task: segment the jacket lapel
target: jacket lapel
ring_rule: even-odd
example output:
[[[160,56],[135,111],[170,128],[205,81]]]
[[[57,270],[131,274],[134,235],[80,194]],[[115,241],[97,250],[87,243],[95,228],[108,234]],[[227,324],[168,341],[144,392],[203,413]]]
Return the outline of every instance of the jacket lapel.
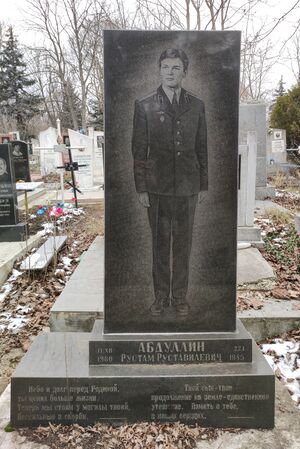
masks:
[[[170,115],[174,115],[174,112],[171,104],[167,96],[162,88],[162,86],[159,86],[158,90],[157,88],[157,97],[159,105],[159,108],[160,112],[169,114]]]
[[[190,109],[191,105],[190,104],[190,97],[186,90],[182,88],[180,97],[178,114],[177,115],[178,117]]]

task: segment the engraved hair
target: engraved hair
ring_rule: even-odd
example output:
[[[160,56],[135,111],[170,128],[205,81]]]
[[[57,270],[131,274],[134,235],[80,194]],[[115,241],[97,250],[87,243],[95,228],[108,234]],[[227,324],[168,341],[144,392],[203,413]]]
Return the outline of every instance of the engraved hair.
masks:
[[[186,72],[188,68],[189,62],[189,60],[186,54],[183,50],[174,48],[169,48],[171,49],[167,49],[161,53],[159,60],[159,67],[161,67],[161,63],[164,59],[171,58],[178,58],[182,61],[183,65],[184,72]]]
[[[5,160],[6,159],[0,158],[1,164],[2,162],[2,167],[3,173],[1,173],[1,175],[6,174],[7,174],[7,164]]]

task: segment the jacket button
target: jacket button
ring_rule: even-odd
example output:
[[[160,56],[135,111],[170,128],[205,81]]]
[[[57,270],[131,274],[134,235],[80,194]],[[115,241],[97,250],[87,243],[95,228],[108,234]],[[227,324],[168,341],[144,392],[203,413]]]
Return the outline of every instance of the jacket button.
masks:
[[[180,135],[180,131],[177,131],[177,135]]]
[[[176,122],[178,126],[179,125],[180,125],[181,122],[179,120]]]
[[[178,150],[177,155],[180,156],[181,154],[180,150],[179,152]]]
[[[180,145],[180,141],[176,141],[176,144],[179,145]]]

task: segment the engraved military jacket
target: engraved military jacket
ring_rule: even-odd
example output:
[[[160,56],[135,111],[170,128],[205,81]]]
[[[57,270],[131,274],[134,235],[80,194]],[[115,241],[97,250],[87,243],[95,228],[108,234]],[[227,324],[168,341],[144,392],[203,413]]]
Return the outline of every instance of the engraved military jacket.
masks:
[[[156,91],[143,99],[135,101],[135,106],[133,127],[132,148],[134,163],[134,176],[137,193],[146,192],[165,195],[186,196],[198,193],[201,190],[207,190],[208,186],[207,165],[207,134],[204,105],[203,101],[182,88],[177,111],[174,111],[172,106],[161,86]]]

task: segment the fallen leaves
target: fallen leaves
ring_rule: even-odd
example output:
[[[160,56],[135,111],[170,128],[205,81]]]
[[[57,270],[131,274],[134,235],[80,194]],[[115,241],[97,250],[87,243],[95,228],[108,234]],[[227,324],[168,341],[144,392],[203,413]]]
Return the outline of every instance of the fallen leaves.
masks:
[[[56,425],[49,424],[49,427],[40,427],[34,430],[26,429],[21,429],[21,434],[26,436],[30,440],[44,443],[55,449],[65,448],[88,449],[92,448],[107,449],[195,449],[199,440],[210,440],[215,439],[218,435],[218,430],[210,428],[203,428],[196,426],[191,427],[178,422],[165,424],[141,422],[131,425],[125,425],[118,427],[114,427],[102,424],[97,424],[85,428],[76,424],[69,426]]]
[[[277,279],[276,286],[265,296],[270,296],[276,299],[283,300],[300,300],[300,238],[297,234],[294,227],[291,223],[280,222],[276,222],[269,219],[256,218],[254,223],[261,228],[264,241],[264,247],[261,251],[264,258],[269,262],[276,273]],[[298,200],[300,205],[300,195]]]
[[[279,287],[275,288],[271,291],[271,296],[276,299],[288,300],[291,299],[288,293],[288,291],[282,288],[277,288]]]
[[[243,296],[238,296],[237,301],[237,306],[238,310],[246,310],[251,309],[258,310],[262,308],[263,306],[263,302],[256,298],[252,297],[248,298]]]
[[[13,360],[9,363],[9,354],[15,348],[19,348],[21,354],[27,351],[34,337],[43,329],[49,325],[49,315],[53,304],[64,288],[70,276],[78,264],[81,254],[86,251],[97,234],[83,232],[90,221],[96,219],[101,223],[103,218],[103,213],[100,206],[98,210],[93,208],[91,212],[75,218],[70,222],[65,230],[68,236],[67,244],[58,255],[56,266],[50,265],[45,272],[20,272],[16,269],[20,266],[21,261],[17,262],[9,283],[2,289],[4,294],[0,298],[0,332],[1,336],[0,355],[0,377],[4,373],[10,375],[15,366]],[[66,267],[62,258],[67,258],[71,263]],[[5,360],[2,358],[6,354]]]
[[[300,208],[300,193],[296,192],[291,192],[284,190],[276,190],[276,196],[273,201],[294,213],[299,212]]]

